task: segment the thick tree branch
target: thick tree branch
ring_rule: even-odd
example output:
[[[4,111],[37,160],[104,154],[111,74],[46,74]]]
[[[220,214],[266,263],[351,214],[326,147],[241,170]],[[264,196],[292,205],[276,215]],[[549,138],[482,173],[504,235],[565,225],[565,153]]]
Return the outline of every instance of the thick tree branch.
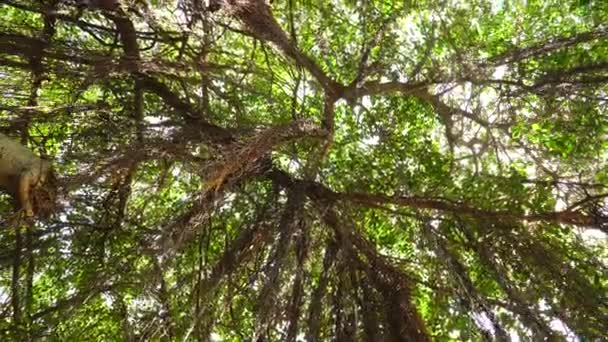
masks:
[[[608,30],[604,28],[597,29],[599,30],[580,33],[567,37],[552,39],[542,43],[528,47],[518,49],[510,50],[504,53],[491,58],[489,61],[495,65],[499,65],[509,63],[519,62],[524,60],[530,58],[546,54],[557,50],[562,49],[582,43],[604,38],[608,37]]]
[[[520,213],[506,210],[496,211],[474,207],[467,203],[451,201],[445,199],[414,196],[388,196],[380,194],[356,193],[339,193],[331,190],[318,182],[297,180],[283,171],[273,168],[266,176],[284,186],[291,186],[301,182],[305,183],[303,187],[309,196],[316,200],[342,201],[372,208],[381,208],[387,205],[393,205],[410,208],[435,210],[456,215],[494,220],[500,220],[538,222],[547,222],[571,225],[589,228],[599,225],[608,225],[608,218],[599,222],[597,217],[590,216],[580,211],[564,211],[533,213]]]
[[[342,85],[328,76],[313,59],[299,50],[282,29],[274,17],[270,8],[267,4],[265,0],[221,0],[215,2],[221,7],[230,15],[238,19],[245,25],[246,29],[258,39],[274,43],[285,55],[294,59],[297,65],[309,71],[321,85],[328,94],[333,97],[339,97],[345,88]]]

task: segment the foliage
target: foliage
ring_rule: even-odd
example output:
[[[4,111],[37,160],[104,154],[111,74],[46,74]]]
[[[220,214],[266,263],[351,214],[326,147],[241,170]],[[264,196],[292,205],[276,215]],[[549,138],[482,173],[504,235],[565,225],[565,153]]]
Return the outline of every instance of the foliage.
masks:
[[[49,220],[26,221],[14,214],[9,196],[0,197],[0,310],[1,340],[231,340],[455,340],[508,340],[515,335],[526,340],[601,339],[608,330],[608,199],[608,27],[608,8],[605,1],[382,1],[230,0],[205,2],[196,0],[116,1],[3,0],[0,4],[0,131],[27,142],[36,153],[53,161],[60,178],[61,206]]]

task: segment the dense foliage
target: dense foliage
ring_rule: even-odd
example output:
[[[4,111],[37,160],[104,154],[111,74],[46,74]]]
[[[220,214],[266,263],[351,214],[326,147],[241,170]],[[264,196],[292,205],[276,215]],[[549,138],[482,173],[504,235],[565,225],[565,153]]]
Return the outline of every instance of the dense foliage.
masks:
[[[23,141],[38,154],[53,161],[59,180],[60,203],[52,218],[35,220],[18,219],[7,195],[0,196],[0,339],[77,341],[264,340],[397,340],[525,340],[602,339],[608,330],[608,134],[608,3],[601,0],[458,1],[320,0],[230,0],[206,2],[201,0],[94,0],[0,0],[0,131]]]

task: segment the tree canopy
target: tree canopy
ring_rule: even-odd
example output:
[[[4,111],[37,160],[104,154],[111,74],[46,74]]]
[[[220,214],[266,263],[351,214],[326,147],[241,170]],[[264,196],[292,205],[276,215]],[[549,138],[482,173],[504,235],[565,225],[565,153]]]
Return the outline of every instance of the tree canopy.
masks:
[[[59,179],[59,203],[50,219],[19,219],[7,195],[0,196],[0,340],[117,341],[328,341],[360,341],[599,340],[608,332],[608,31],[608,3],[600,0],[492,0],[274,0],[151,0],[0,0],[0,131],[26,144],[37,154],[52,161]]]

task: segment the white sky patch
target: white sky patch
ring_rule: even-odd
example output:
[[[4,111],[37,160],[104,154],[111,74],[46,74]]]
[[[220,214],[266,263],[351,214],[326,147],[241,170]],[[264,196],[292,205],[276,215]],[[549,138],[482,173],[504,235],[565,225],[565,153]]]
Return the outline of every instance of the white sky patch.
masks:
[[[372,104],[371,101],[371,97],[369,96],[363,96],[361,99],[361,105],[365,108],[371,108]]]
[[[491,321],[487,314],[484,312],[478,313],[473,311],[472,315],[473,319],[477,326],[481,328],[486,331],[489,331],[494,337],[495,333],[494,326]]]
[[[459,330],[453,330],[449,333],[449,337],[453,339],[458,339],[460,337],[461,333],[461,331]]]
[[[520,342],[520,338],[518,333],[516,331],[512,330],[510,331],[509,332],[509,337],[511,341],[512,342]]]
[[[180,26],[182,30],[187,30],[188,28],[188,23],[189,19],[185,12],[180,9],[180,7],[177,7],[176,11],[173,12],[173,16],[175,19],[176,23]]]
[[[598,229],[590,228],[586,229],[583,229],[580,233],[581,238],[586,242],[593,243],[598,243],[602,241],[608,241],[608,235],[602,231]]]
[[[503,9],[504,5],[504,0],[492,0],[491,3],[491,12],[492,14],[496,14]]]
[[[549,328],[565,336],[567,342],[581,342],[582,340],[562,321],[554,317],[549,323]],[[494,327],[491,321],[485,312],[478,313],[474,312],[472,316],[477,326],[486,331],[489,331],[495,337],[495,332]],[[510,338],[512,342],[521,341],[520,333],[515,330],[510,330],[509,332]],[[549,308],[544,300],[539,301],[539,306],[541,310],[545,310]]]
[[[67,289],[66,294],[68,297],[71,296],[75,295],[76,293],[77,292],[75,287],[73,286],[71,286]]]
[[[499,65],[495,70],[492,76],[495,79],[502,79],[508,69],[509,68],[505,65]]]
[[[363,139],[361,142],[362,147],[369,147],[374,146],[379,144],[380,139],[378,135],[373,135],[375,136],[368,137]]]
[[[233,203],[237,197],[235,193],[230,193],[228,194],[227,194],[223,200],[223,201],[222,205],[220,209],[223,211],[232,208]]]
[[[582,340],[576,336],[576,334],[567,327],[565,323],[558,319],[553,319],[549,324],[550,328],[553,330],[558,332],[562,334],[566,337],[566,341],[571,342],[579,342]]]
[[[391,64],[390,71],[392,72],[399,75],[398,81],[403,83],[407,83],[408,82],[408,78],[406,74],[402,72],[401,71],[401,67],[395,64],[393,64],[392,66]]]
[[[145,116],[143,120],[150,124],[158,124],[162,122],[163,118],[161,117],[149,116]]]
[[[486,113],[487,112],[490,117],[493,113],[495,108],[494,104],[498,98],[498,94],[495,89],[491,88],[485,88],[481,93],[479,98],[480,102],[480,104]]]
[[[113,306],[114,300],[111,295],[106,294],[108,293],[102,292],[101,294],[101,298],[102,298],[107,307],[112,308]]]
[[[397,33],[398,37],[401,42],[410,42],[415,43],[424,41],[423,35],[415,21],[416,19],[414,15],[409,15],[404,18],[398,19],[395,25],[399,28],[393,32]]]
[[[579,342],[580,340],[567,326],[564,322],[554,317],[549,323],[549,327],[553,330],[561,334],[566,337],[566,341],[571,342]],[[539,308],[544,311],[550,308],[544,299],[539,301]]]
[[[298,172],[302,167],[302,166],[298,161],[291,159],[290,159],[287,165],[287,168],[289,172],[293,174],[297,174]]]
[[[171,169],[171,173],[173,177],[178,178],[180,175],[182,171],[182,169],[178,164]]]
[[[315,86],[310,87],[308,82],[301,82],[297,90],[297,99],[298,97],[299,101],[303,101],[305,98],[307,93],[314,93],[313,89],[314,87]],[[291,90],[288,91],[291,92]]]
[[[4,288],[0,287],[0,303],[5,303],[9,300],[8,299],[10,296],[9,292],[4,290]]]
[[[561,211],[567,208],[568,205],[567,204],[563,199],[561,196],[556,198],[558,199],[557,200],[555,206],[555,210],[557,211]]]

